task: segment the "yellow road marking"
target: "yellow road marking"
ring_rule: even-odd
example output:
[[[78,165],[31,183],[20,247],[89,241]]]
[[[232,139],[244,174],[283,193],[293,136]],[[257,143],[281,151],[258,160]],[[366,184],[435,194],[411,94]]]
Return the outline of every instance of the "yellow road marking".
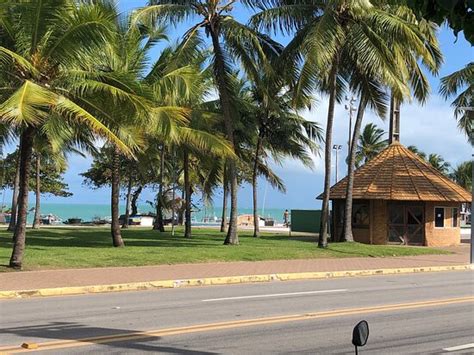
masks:
[[[124,341],[193,333],[236,328],[259,325],[264,325],[305,320],[362,314],[392,311],[427,307],[431,307],[470,302],[474,302],[474,296],[444,299],[417,302],[385,305],[378,306],[354,308],[289,315],[258,318],[242,320],[212,323],[181,327],[169,328],[148,331],[127,333],[70,340],[64,340],[38,343],[38,348],[35,350],[50,350],[93,345]],[[32,352],[19,346],[10,346],[0,347],[0,353],[7,353],[9,354],[27,352]]]

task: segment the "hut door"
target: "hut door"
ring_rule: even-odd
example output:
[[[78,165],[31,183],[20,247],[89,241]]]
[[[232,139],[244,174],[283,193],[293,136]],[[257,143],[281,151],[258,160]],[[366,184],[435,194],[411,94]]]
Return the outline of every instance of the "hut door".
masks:
[[[424,239],[424,212],[422,206],[411,206],[405,208],[406,210],[407,225],[406,226],[406,234],[407,244],[419,245],[423,245]]]
[[[424,211],[422,206],[407,206],[395,204],[389,206],[389,217],[388,226],[389,234],[388,238],[390,243],[417,245],[423,245],[424,239]]]

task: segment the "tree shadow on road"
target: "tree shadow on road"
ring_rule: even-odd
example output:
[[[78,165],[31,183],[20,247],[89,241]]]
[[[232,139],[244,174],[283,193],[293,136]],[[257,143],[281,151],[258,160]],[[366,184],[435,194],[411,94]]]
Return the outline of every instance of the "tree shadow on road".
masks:
[[[33,342],[38,343],[39,347],[37,351],[57,350],[62,348],[60,345],[63,341],[65,346],[70,341],[75,341],[79,343],[89,343],[90,346],[97,345],[110,347],[118,349],[135,350],[141,352],[146,352],[195,355],[200,354],[217,354],[212,352],[193,350],[186,347],[182,348],[175,347],[168,345],[160,345],[156,343],[164,338],[140,331],[89,326],[78,323],[70,322],[50,322],[45,324],[40,325],[17,327],[0,329],[0,334],[10,334],[18,336],[22,342]],[[41,343],[47,343],[51,341],[59,343],[56,349],[41,348]],[[21,343],[15,344],[0,344],[0,347],[9,346],[21,348]],[[84,350],[84,345],[76,345],[81,352]],[[74,345],[69,345],[67,349],[75,349]]]

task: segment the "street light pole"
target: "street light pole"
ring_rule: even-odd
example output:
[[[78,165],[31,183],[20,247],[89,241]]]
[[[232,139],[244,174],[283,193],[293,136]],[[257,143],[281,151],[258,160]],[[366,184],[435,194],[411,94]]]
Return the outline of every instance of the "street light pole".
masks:
[[[334,145],[333,146],[333,150],[335,150],[336,154],[336,158],[335,163],[336,161],[335,171],[336,169],[335,177],[336,181],[335,182],[337,183],[339,179],[338,178],[338,154],[341,149],[342,149],[342,145],[338,145],[336,144]]]
[[[349,113],[349,127],[348,148],[348,155],[347,164],[348,164],[351,151],[352,131],[352,125],[353,113],[357,110],[354,104],[355,104],[356,100],[352,95],[350,98],[347,95],[345,98],[347,104],[345,104],[345,108]]]

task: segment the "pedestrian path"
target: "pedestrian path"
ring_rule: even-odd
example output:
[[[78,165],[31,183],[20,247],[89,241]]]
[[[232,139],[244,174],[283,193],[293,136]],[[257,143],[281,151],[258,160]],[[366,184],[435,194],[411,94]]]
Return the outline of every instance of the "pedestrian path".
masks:
[[[429,255],[402,257],[378,258],[356,258],[285,260],[246,262],[228,262],[166,265],[133,267],[117,267],[78,269],[44,270],[38,271],[8,272],[0,273],[0,291],[15,290],[28,290],[48,288],[120,284],[139,282],[204,278],[285,273],[326,272],[360,270],[372,270],[394,268],[449,266],[467,264],[469,260],[469,244],[463,244],[458,247],[448,248],[454,254],[442,255]]]

